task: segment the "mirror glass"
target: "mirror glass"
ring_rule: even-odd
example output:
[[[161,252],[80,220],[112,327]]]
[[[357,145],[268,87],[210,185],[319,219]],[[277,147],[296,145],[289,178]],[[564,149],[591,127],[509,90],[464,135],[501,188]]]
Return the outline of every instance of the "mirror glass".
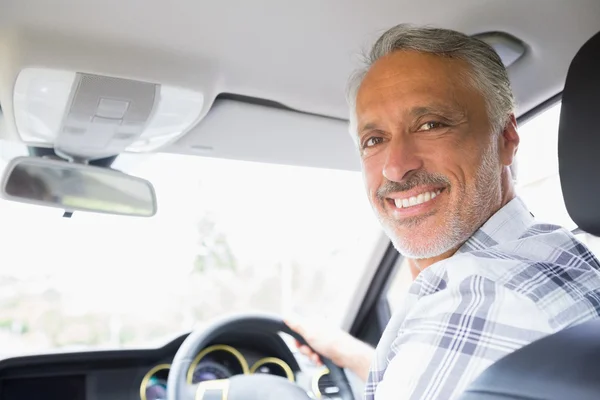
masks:
[[[123,215],[151,217],[156,213],[156,198],[153,186],[150,182],[115,170],[54,160],[31,157],[20,157],[11,161],[7,168],[2,184],[2,193],[4,198],[15,201],[60,208],[69,211],[87,211]]]

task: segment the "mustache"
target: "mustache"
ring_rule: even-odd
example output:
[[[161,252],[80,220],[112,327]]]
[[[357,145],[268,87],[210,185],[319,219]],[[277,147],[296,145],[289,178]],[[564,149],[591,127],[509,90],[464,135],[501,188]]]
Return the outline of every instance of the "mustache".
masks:
[[[406,180],[398,182],[386,180],[386,182],[377,190],[376,195],[379,200],[383,200],[393,193],[407,191],[419,186],[433,185],[440,186],[450,186],[450,180],[444,175],[436,173],[429,173],[422,170],[413,172]]]

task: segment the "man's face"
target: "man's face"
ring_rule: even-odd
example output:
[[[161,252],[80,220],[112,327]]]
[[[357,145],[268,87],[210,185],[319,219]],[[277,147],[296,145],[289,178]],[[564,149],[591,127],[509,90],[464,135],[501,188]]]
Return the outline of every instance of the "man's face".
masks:
[[[463,243],[498,209],[501,202],[501,174],[503,166],[499,156],[499,135],[492,133],[484,98],[467,80],[468,65],[459,60],[410,51],[397,51],[377,61],[366,75],[358,91],[356,108],[358,139],[365,181],[369,198],[384,228],[400,252],[411,258],[428,258],[437,256],[454,249]]]

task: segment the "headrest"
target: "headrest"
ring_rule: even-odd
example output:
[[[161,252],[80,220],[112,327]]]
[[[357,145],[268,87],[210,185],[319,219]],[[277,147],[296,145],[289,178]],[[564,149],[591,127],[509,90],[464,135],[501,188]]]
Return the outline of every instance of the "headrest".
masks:
[[[584,44],[573,59],[569,68],[562,97],[562,102],[559,129],[558,151],[560,179],[566,208],[573,221],[583,230],[593,235],[600,236],[600,32]]]

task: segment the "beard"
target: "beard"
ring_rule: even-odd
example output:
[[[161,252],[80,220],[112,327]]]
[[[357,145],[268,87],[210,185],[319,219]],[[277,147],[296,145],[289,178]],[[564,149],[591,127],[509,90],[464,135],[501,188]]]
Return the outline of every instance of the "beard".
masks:
[[[383,206],[386,194],[408,190],[419,185],[436,184],[446,184],[446,190],[449,197],[453,191],[457,191],[453,204],[444,211],[437,211],[445,213],[440,223],[424,232],[419,232],[419,227],[430,215],[419,216],[400,221],[392,219],[378,212],[378,217],[386,233],[399,253],[406,257],[413,259],[425,259],[435,257],[457,248],[467,241],[491,216],[496,210],[501,194],[501,176],[499,156],[497,149],[497,141],[493,139],[483,155],[473,183],[462,188],[455,190],[449,184],[449,179],[442,175],[418,171],[405,182],[401,183],[388,181],[377,192],[377,196]],[[408,234],[400,235],[397,229],[401,227],[414,230],[414,234]]]

